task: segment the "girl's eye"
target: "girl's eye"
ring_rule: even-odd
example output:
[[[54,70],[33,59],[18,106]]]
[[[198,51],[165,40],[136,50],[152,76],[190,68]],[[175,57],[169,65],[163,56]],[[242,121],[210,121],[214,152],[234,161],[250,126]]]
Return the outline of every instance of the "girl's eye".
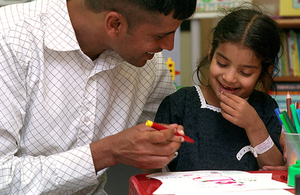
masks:
[[[247,76],[247,77],[252,75],[252,73],[246,73],[242,71],[241,70],[241,74],[245,76]]]
[[[217,60],[217,64],[222,67],[225,67],[226,65],[227,64],[223,64],[218,61]]]

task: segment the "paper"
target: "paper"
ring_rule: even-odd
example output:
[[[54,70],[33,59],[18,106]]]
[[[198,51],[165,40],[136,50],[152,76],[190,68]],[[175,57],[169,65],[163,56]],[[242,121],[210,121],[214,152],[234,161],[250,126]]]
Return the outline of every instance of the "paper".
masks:
[[[251,173],[240,171],[193,171],[189,172],[175,172],[159,173],[151,174],[146,177],[154,178],[160,180],[163,184],[152,194],[157,195],[167,195],[165,194],[184,195],[188,194],[191,195],[208,194],[212,195],[216,194],[229,195],[237,195],[244,194],[242,195],[253,194],[258,195],[260,194],[264,195],[269,194],[288,195],[293,194],[283,189],[293,189],[284,183],[276,181],[271,179],[273,174],[269,173]]]

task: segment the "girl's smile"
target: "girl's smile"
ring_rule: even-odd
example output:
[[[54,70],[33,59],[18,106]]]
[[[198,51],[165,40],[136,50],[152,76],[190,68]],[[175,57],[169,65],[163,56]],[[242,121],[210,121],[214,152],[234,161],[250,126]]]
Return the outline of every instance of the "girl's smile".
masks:
[[[233,93],[239,88],[234,88],[226,86],[226,85],[219,82],[220,87],[220,91],[225,91],[229,93]]]

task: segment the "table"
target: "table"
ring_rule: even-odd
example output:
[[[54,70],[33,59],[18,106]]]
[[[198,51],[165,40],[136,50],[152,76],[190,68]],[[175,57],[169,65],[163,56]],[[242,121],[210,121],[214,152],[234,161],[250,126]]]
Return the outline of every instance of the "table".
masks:
[[[132,176],[131,175],[129,182],[129,195],[152,195],[153,193],[162,183],[161,181],[155,179],[149,178],[146,177],[147,174],[140,174]],[[252,171],[249,173],[272,173],[272,179],[282,182],[287,182],[288,171],[286,170],[284,171]],[[295,194],[295,189],[291,189],[287,190]]]

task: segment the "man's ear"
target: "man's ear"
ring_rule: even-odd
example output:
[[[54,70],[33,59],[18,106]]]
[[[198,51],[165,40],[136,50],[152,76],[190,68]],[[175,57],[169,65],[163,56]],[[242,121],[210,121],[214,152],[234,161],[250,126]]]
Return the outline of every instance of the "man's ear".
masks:
[[[110,37],[114,37],[123,32],[126,32],[127,28],[127,23],[124,17],[120,14],[116,12],[110,12],[106,15],[105,22],[105,28],[107,32],[107,33]]]

